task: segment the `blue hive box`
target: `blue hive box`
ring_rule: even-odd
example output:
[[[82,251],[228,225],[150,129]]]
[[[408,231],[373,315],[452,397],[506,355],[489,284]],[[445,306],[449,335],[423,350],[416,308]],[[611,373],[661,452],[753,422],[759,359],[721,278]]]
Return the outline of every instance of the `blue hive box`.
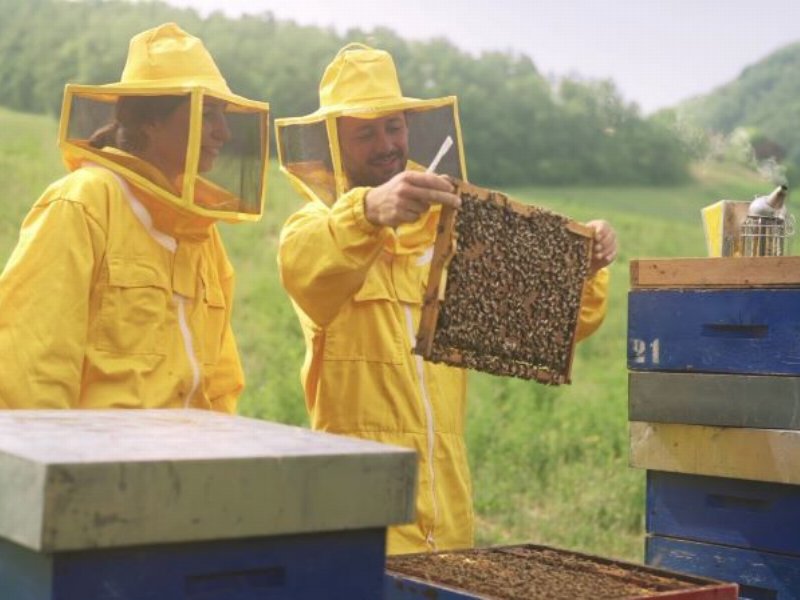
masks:
[[[0,598],[12,600],[225,600],[351,598],[377,599],[382,595],[386,526],[413,519],[417,455],[410,450],[251,419],[194,410],[100,411],[0,411]]]

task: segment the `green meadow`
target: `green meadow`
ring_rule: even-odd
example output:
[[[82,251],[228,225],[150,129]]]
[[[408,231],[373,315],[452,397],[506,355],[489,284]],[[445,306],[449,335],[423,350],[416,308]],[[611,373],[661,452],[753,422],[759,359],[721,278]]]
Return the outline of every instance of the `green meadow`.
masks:
[[[678,187],[531,187],[502,190],[518,199],[539,204],[579,220],[606,218],[617,228],[621,252],[612,268],[610,307],[603,328],[577,348],[571,386],[547,387],[530,382],[471,373],[467,439],[472,467],[474,494],[479,522],[478,541],[480,545],[532,542],[638,561],[643,558],[644,473],[628,468],[626,352],[626,322],[629,261],[641,257],[703,256],[705,252],[699,208],[722,198],[745,200],[772,189],[770,183],[741,168],[711,163],[694,165],[692,182]],[[275,257],[280,224],[302,203],[273,164],[266,216],[256,225],[221,226],[238,278],[234,323],[246,371],[248,385],[239,405],[241,414],[293,424],[307,425],[298,372],[305,349],[291,305],[280,286]],[[0,109],[0,257],[4,263],[16,242],[20,221],[46,185],[65,173],[55,144],[57,125],[53,119]]]

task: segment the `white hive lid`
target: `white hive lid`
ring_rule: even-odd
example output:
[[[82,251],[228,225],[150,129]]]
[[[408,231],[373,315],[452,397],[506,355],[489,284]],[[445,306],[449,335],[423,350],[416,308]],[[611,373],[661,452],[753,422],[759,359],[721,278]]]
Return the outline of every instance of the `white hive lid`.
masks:
[[[42,552],[372,528],[413,520],[416,477],[416,454],[411,450],[264,421],[197,410],[46,410],[38,411],[0,411],[0,537]]]

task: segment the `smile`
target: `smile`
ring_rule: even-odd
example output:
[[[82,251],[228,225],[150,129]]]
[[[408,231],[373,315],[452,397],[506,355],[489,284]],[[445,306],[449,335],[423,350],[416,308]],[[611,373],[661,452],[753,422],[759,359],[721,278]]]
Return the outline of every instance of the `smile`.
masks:
[[[400,156],[396,154],[391,154],[391,155],[374,159],[369,162],[376,166],[388,166],[400,160]]]

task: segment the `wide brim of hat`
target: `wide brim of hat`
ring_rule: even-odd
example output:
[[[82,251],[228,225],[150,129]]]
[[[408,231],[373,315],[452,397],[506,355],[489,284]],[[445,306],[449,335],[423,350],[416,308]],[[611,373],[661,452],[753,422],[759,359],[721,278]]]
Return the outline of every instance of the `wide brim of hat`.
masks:
[[[422,99],[407,97],[392,98],[372,100],[356,103],[345,103],[321,107],[313,113],[300,117],[292,117],[276,119],[276,125],[288,125],[320,121],[328,117],[337,118],[343,116],[352,116],[365,119],[378,118],[390,113],[412,110],[419,110],[439,108],[444,106],[457,104],[455,95],[431,99]]]
[[[67,88],[74,93],[94,99],[107,102],[115,102],[120,96],[129,95],[160,95],[189,94],[197,90],[226,102],[252,109],[269,111],[269,103],[249,99],[231,92],[227,85],[220,85],[219,81],[200,79],[191,79],[181,78],[173,80],[165,79],[154,81],[132,82],[121,82],[99,85],[88,85],[68,84]]]

